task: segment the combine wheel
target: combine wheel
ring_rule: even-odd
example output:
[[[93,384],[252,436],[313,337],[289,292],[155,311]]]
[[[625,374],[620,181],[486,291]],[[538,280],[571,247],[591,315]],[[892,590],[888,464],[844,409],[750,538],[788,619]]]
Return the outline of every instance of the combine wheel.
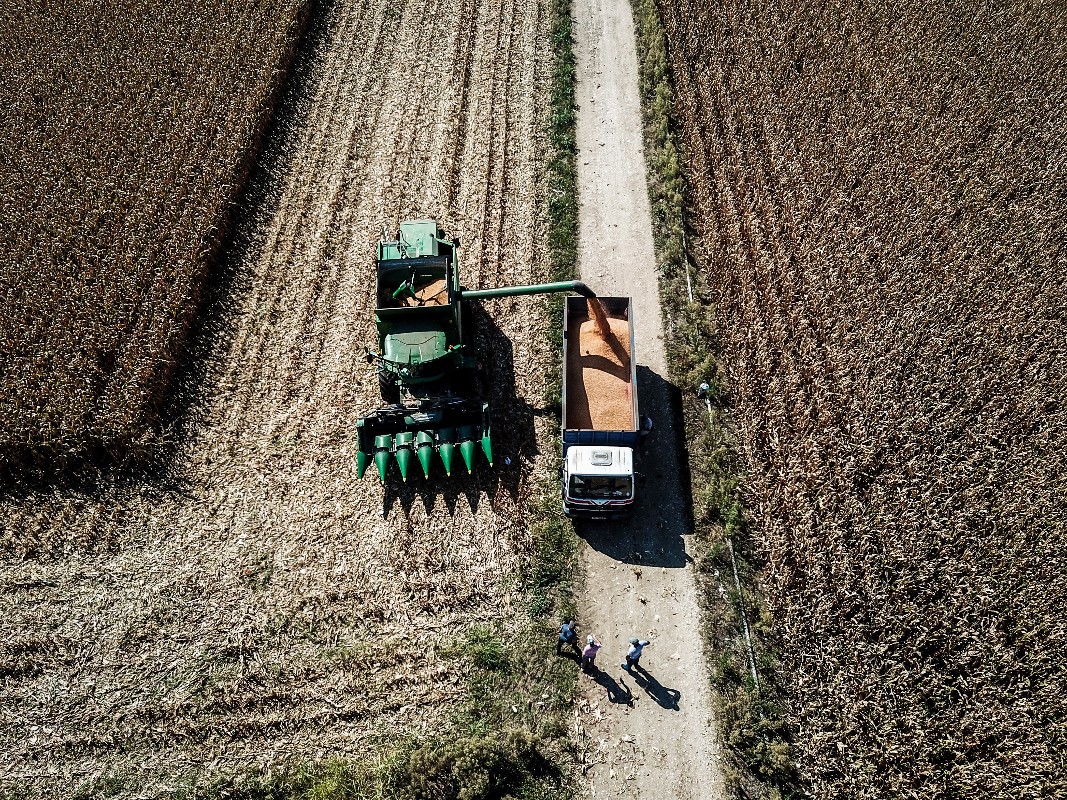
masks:
[[[395,375],[385,370],[379,370],[378,375],[380,393],[383,401],[389,404],[397,404],[400,400],[400,388]]]

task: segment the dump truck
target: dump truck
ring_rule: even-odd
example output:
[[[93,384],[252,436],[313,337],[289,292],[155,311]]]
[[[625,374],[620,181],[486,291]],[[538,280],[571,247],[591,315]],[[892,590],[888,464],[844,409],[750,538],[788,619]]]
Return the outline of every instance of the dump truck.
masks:
[[[651,426],[639,416],[631,298],[625,297],[567,297],[564,311],[562,419],[563,463],[561,470],[563,507],[566,515],[573,518],[610,519],[625,517],[632,510],[635,498],[634,452],[642,436]]]
[[[393,464],[405,483],[417,461],[425,478],[429,478],[437,463],[449,477],[460,460],[469,474],[481,455],[490,467],[493,462],[491,410],[483,395],[485,378],[475,346],[470,303],[485,298],[573,291],[587,298],[596,296],[583,282],[573,281],[471,290],[460,285],[459,239],[445,233],[435,220],[414,220],[402,222],[393,238],[383,234],[377,245],[375,279],[377,351],[366,350],[367,361],[375,365],[383,405],[357,420],[357,476],[362,478],[372,463],[384,484]]]

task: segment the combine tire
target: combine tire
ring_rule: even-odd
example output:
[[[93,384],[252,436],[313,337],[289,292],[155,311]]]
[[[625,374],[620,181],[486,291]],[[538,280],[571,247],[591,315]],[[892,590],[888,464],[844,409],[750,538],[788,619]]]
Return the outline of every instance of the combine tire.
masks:
[[[381,397],[384,402],[391,405],[399,403],[400,397],[400,388],[395,377],[390,373],[383,371],[378,373],[378,378]]]

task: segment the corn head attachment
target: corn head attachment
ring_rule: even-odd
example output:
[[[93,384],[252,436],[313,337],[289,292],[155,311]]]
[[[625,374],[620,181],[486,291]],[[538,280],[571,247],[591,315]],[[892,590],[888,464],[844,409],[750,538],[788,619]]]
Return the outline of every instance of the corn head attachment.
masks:
[[[483,373],[473,349],[473,335],[464,310],[471,300],[492,297],[574,291],[589,297],[596,296],[579,281],[470,291],[460,286],[458,267],[459,239],[447,236],[433,220],[404,221],[393,239],[383,236],[377,246],[376,281],[378,352],[367,351],[367,361],[376,365],[383,406],[357,421],[357,473],[361,479],[372,463],[384,483],[394,462],[404,482],[416,468],[428,479],[437,461],[448,476],[460,465],[470,474],[481,455],[491,467],[493,463],[490,410],[482,398]]]
[[[479,451],[492,466],[492,447],[488,404],[461,398],[442,398],[434,400],[427,398],[414,407],[394,406],[381,409],[358,422],[359,448],[357,455],[358,475],[362,477],[372,460],[380,477],[384,482],[391,462],[395,461],[404,482],[417,463],[427,479],[437,460],[449,476],[459,460],[468,473],[472,471]]]

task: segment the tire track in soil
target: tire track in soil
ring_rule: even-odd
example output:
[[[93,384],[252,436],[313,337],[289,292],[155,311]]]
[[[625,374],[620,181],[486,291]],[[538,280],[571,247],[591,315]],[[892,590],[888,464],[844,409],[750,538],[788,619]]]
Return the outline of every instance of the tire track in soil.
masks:
[[[448,162],[452,167],[448,170],[447,208],[453,208],[457,205],[461,172],[459,166],[467,138],[467,134],[470,123],[469,112],[469,92],[476,30],[474,26],[470,26],[457,38],[455,54],[451,62],[455,65],[453,81],[458,75],[460,95],[456,109],[456,123],[453,127],[454,134],[451,140]],[[479,0],[463,0],[462,15],[473,17],[480,6]]]
[[[408,216],[411,205],[408,195],[409,186],[417,181],[418,171],[413,169],[415,157],[415,148],[419,127],[425,124],[425,117],[434,115],[435,103],[423,108],[408,101],[395,110],[390,119],[395,122],[395,141],[391,166],[388,172],[389,176],[406,176],[409,180],[401,180],[391,219],[398,221]],[[414,54],[401,53],[401,57],[408,65],[417,68],[404,80],[415,97],[432,97],[438,81],[427,81],[427,75],[438,44],[433,36],[423,36],[418,39],[420,47]],[[432,5],[428,0],[417,11],[405,6],[404,16],[415,20],[436,19],[438,6]]]
[[[287,265],[291,264],[295,245],[294,232],[306,228],[308,210],[305,204],[297,204],[295,196],[298,192],[306,199],[312,188],[305,183],[294,180],[300,171],[322,167],[319,159],[308,165],[303,164],[299,158],[293,158],[280,207],[296,205],[301,210],[294,216],[275,220],[266,233],[270,241],[264,252],[278,255],[277,261]],[[248,363],[259,363],[262,349],[266,344],[261,330],[254,325],[241,326],[233,351],[242,355],[231,359],[224,384],[240,392],[240,401],[234,404],[234,416],[241,416],[251,396],[255,396],[254,383],[243,379]],[[272,276],[268,277],[269,269],[275,262],[266,258],[260,262],[257,274],[250,282],[254,293],[254,307],[260,310],[260,316],[270,320],[278,312],[282,289],[292,281],[275,281]],[[292,134],[297,139],[290,144],[294,151],[323,155],[321,143],[326,134],[326,126],[310,130],[303,128]],[[343,70],[338,69],[331,74],[332,81],[320,82],[314,86],[314,94],[307,107],[320,107],[327,95],[336,99]],[[340,28],[334,36],[347,38],[350,31],[359,28],[359,21],[365,14],[353,14],[348,20],[348,26]],[[309,36],[324,36],[314,24]],[[272,290],[264,308],[263,291]],[[304,142],[300,140],[309,134],[310,138]],[[286,313],[283,306],[279,313]]]
[[[480,217],[481,223],[478,240],[479,249],[477,268],[478,283],[473,285],[480,288],[488,286],[487,264],[490,245],[490,227],[492,223],[491,198],[496,180],[493,146],[497,119],[498,87],[497,72],[500,62],[499,57],[490,58],[491,68],[488,82],[490,90],[486,114],[487,122],[479,127],[485,134],[483,149],[486,155],[485,160],[484,173],[486,177],[482,192]],[[495,40],[490,52],[499,53],[502,31],[498,28],[495,34]],[[503,0],[494,9],[495,14],[500,15],[503,4]]]
[[[273,398],[274,435],[289,438],[299,435],[299,424],[288,411],[299,406],[310,370],[298,370],[296,366],[305,362],[307,348],[316,341],[310,328],[323,318],[322,303],[330,294],[329,287],[336,281],[341,264],[337,259],[323,258],[323,246],[332,239],[323,238],[331,229],[330,210],[337,182],[345,179],[344,148],[333,147],[333,142],[350,140],[353,126],[346,125],[346,100],[351,90],[345,86],[346,76],[352,75],[362,49],[358,40],[351,43],[344,62],[336,68],[321,102],[321,118],[315,121],[309,147],[309,159],[298,159],[296,169],[303,171],[307,183],[294,224],[282,228],[284,234],[278,251],[268,251],[266,274],[280,273],[281,279],[270,277],[275,283],[273,303],[285,323],[285,328],[271,327],[274,335],[282,334],[286,342],[287,357],[280,361],[268,362],[263,366],[275,368],[273,374],[257,374],[258,390],[254,396],[259,400],[265,394]],[[388,18],[381,18],[374,31],[373,45],[394,41],[388,35]],[[360,11],[338,31],[337,39],[348,40],[353,31],[360,32]],[[369,87],[378,77],[371,71],[364,75],[354,74],[356,87]],[[257,348],[266,345],[265,330],[257,338]],[[325,189],[313,180],[327,175]],[[388,50],[384,55],[388,58],[394,54]]]
[[[290,412],[304,403],[311,402],[313,389],[319,385],[322,368],[322,360],[330,334],[329,325],[338,301],[339,286],[345,265],[329,245],[314,243],[304,257],[317,264],[315,276],[302,293],[302,306],[288,333],[288,343],[291,359],[281,380],[265,382],[264,391],[271,391],[274,420],[279,424],[276,435],[284,439],[308,439],[302,419]],[[336,231],[338,196],[341,188],[335,177],[324,190],[330,200],[323,204],[318,214],[320,230]],[[346,136],[348,150],[355,146],[355,127],[345,123],[349,129]],[[348,174],[348,160],[338,169],[336,163],[330,166],[331,175]],[[358,170],[353,177],[360,178]],[[307,365],[298,370],[298,365]]]
[[[457,628],[499,620],[507,633],[517,618],[503,582],[530,546],[523,504],[534,463],[520,460],[506,481],[482,473],[418,493],[354,479],[354,420],[378,402],[376,382],[360,356],[373,341],[373,244],[382,223],[395,223],[397,215],[437,216],[470,244],[465,281],[540,282],[547,272],[538,245],[546,238],[537,137],[544,125],[551,54],[547,5],[441,0],[410,2],[399,9],[369,0],[331,3],[312,24],[312,41],[267,148],[252,205],[242,212],[229,261],[232,290],[204,325],[206,359],[202,384],[190,387],[189,435],[165,480],[102,479],[97,488],[1,501],[0,636],[27,636],[38,654],[30,670],[0,686],[0,740],[11,743],[0,758],[2,780],[33,780],[35,796],[58,797],[103,768],[121,771],[146,792],[168,781],[320,756],[362,757],[389,731],[418,734],[442,728],[467,689],[439,652]],[[547,351],[536,300],[485,307],[510,343],[519,402],[540,404]],[[32,579],[42,587],[34,604],[20,603],[17,587]],[[455,31],[451,39],[425,35],[427,14],[440,31]],[[36,740],[20,735],[27,725],[39,726]],[[538,419],[537,435],[547,451],[547,431]],[[19,548],[37,553],[22,561]]]
[[[336,312],[348,287],[342,281],[346,259],[338,258],[330,246],[322,247],[316,240],[309,252],[309,258],[330,263],[328,283],[317,296],[308,292],[306,307],[309,311],[293,340],[304,345],[305,358],[313,364],[302,374],[302,380],[286,382],[289,388],[279,405],[282,409],[313,401],[312,394],[316,388],[337,387],[325,372],[330,367],[321,361],[326,354],[334,355],[339,344],[331,334]],[[364,90],[350,94],[361,99],[359,106],[371,108],[370,119],[351,111],[344,92],[335,99],[329,124],[322,126],[326,130],[338,129],[338,116],[347,116],[344,125],[346,146],[337,153],[339,157],[329,169],[330,176],[321,224],[323,230],[341,234],[347,229],[343,219],[342,194],[350,183],[363,184],[366,172],[362,169],[363,161],[358,162],[358,169],[352,170],[353,162],[366,146],[387,109],[384,104],[371,103],[368,93],[370,79],[361,82]],[[427,46],[418,52],[408,53],[402,61],[407,65],[422,65],[422,79],[416,83],[408,71],[402,81],[411,86],[413,94],[425,96],[430,88],[425,81],[425,69],[433,50]],[[409,144],[402,168],[395,159],[392,174],[412,174],[412,153]],[[427,3],[410,14],[415,19],[437,18],[438,8]],[[287,432],[295,436],[298,432],[295,424],[290,423]],[[320,395],[320,401],[328,401],[329,395]],[[351,53],[360,53],[359,47],[353,47]],[[371,270],[358,276],[365,279]]]
[[[502,123],[513,118],[522,104],[513,97],[517,83],[513,38],[522,35],[519,19],[537,18],[534,4],[527,4],[521,10],[516,0],[502,0],[495,12],[503,22],[491,49],[503,55],[491,61],[490,84],[493,88],[492,100],[486,111],[488,119],[480,128],[487,142],[484,148],[488,153],[485,170],[488,176],[481,206],[482,229],[476,282],[470,281],[468,285],[480,288],[524,283],[526,279],[510,266],[513,257],[539,250],[537,238],[529,232],[527,220],[535,212],[518,213],[510,207],[514,194],[510,187],[514,170],[513,148],[514,126]],[[513,398],[508,388],[513,381],[522,381],[525,363],[504,351],[510,346],[496,335],[486,335],[485,354],[490,380],[490,393],[497,421],[494,448],[499,462],[506,455],[514,459],[536,450],[536,444],[531,434],[535,426],[531,405]],[[485,309],[495,314],[529,319],[531,298],[499,298],[482,303]],[[480,483],[486,492],[494,492],[495,503],[502,501],[503,483],[494,487]],[[532,131],[518,126],[525,142],[532,138]],[[537,335],[528,328],[522,336]],[[512,424],[506,427],[498,424],[505,420]]]
[[[488,179],[482,212],[483,226],[483,256],[480,269],[484,286],[501,285],[501,251],[504,244],[503,232],[507,193],[508,143],[509,95],[512,67],[511,39],[514,26],[515,0],[505,0],[501,4],[500,16],[507,21],[498,28],[494,50],[504,56],[495,60],[492,80],[493,96],[490,112],[491,119],[489,157],[487,171]],[[490,261],[492,268],[487,270],[485,261]],[[498,149],[500,154],[499,158],[494,157]]]

